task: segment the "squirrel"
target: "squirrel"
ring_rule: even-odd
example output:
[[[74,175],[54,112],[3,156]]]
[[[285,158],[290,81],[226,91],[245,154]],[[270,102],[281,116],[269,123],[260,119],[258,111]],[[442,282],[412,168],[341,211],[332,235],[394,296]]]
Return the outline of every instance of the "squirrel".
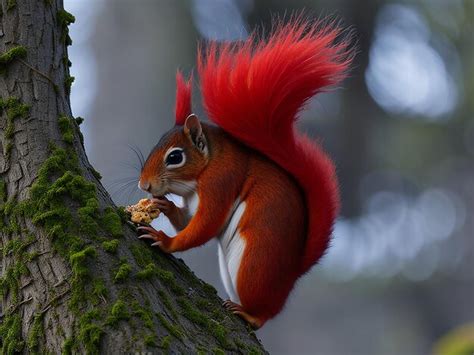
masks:
[[[333,23],[322,23],[296,18],[286,23],[278,22],[269,36],[263,39],[254,34],[244,41],[233,43],[211,42],[198,48],[197,66],[204,109],[212,123],[201,122],[191,109],[192,78],[186,80],[179,70],[176,76],[176,125],[162,137],[147,158],[140,175],[139,187],[153,196],[153,202],[168,218],[178,233],[174,238],[149,226],[139,226],[140,238],[149,239],[164,252],[172,253],[200,246],[213,238],[218,238],[219,266],[222,280],[230,299],[224,302],[225,307],[257,329],[281,311],[297,279],[317,263],[328,247],[339,206],[338,186],[333,163],[318,144],[296,129],[295,122],[299,113],[313,96],[337,84],[346,77],[353,55],[347,36]],[[169,192],[183,197],[184,207],[179,208],[165,197]]]

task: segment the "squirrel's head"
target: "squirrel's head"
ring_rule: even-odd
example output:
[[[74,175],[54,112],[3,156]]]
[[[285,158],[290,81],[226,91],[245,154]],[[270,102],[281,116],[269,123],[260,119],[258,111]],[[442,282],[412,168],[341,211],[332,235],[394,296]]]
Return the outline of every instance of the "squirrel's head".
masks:
[[[150,153],[142,169],[139,182],[139,188],[151,194],[156,197],[161,196],[167,193],[173,193],[179,195],[184,196],[194,191],[197,178],[207,164],[208,160],[209,150],[207,140],[201,124],[197,116],[191,113],[186,119],[183,126],[176,126],[164,135]]]

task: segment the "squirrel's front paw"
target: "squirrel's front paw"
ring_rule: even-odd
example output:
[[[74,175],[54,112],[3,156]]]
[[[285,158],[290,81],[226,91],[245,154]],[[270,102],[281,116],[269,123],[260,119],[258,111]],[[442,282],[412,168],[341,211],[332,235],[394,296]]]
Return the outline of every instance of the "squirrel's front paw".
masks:
[[[167,216],[172,215],[176,213],[177,209],[176,205],[165,197],[163,196],[164,197],[157,198],[155,197],[151,200],[154,206],[156,207]]]
[[[150,245],[157,246],[163,251],[167,253],[171,253],[173,251],[170,249],[171,239],[167,234],[162,231],[158,231],[151,227],[145,226],[141,226],[137,228],[139,233],[144,233],[138,236],[139,239],[150,239],[154,242]]]

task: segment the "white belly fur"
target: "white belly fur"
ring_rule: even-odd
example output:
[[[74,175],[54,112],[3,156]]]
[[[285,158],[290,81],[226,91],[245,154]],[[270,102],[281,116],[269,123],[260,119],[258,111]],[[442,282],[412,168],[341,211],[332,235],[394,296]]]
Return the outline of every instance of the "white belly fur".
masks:
[[[224,229],[218,237],[218,252],[220,272],[221,278],[227,293],[232,301],[240,304],[240,300],[237,291],[237,277],[242,257],[245,247],[245,242],[241,236],[238,229],[238,225],[245,210],[246,204],[237,200],[234,205],[233,212]],[[198,208],[199,200],[199,194],[195,193],[186,199],[185,203],[188,207],[190,215],[193,216]]]
[[[245,241],[241,236],[238,229],[238,225],[243,214],[246,206],[245,202],[237,201],[231,217],[226,227],[218,238],[219,244],[218,248],[220,272],[223,283],[229,296],[232,301],[240,304],[240,300],[237,291],[237,277],[242,257],[245,247]]]

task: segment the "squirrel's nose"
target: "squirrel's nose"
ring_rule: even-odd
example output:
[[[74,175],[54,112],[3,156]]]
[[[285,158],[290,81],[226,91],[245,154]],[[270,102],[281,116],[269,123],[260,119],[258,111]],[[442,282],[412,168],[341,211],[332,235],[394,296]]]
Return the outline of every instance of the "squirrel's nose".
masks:
[[[140,181],[138,185],[138,187],[142,190],[146,192],[149,192],[151,187],[150,183],[146,181],[144,182]]]

